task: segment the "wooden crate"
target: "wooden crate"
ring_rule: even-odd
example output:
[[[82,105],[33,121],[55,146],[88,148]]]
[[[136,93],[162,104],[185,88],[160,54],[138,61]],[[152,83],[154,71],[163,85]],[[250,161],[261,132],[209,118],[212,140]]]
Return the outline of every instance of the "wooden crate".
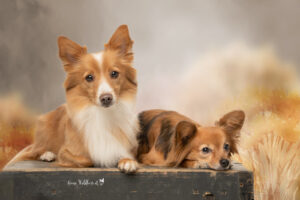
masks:
[[[48,200],[52,199],[59,200],[92,200],[96,199],[115,200],[119,199],[126,200],[146,200],[150,199],[167,200],[182,200],[195,199],[211,200],[215,199],[226,200],[249,200],[253,199],[253,178],[252,173],[246,170],[239,164],[235,164],[231,170],[225,171],[218,171],[199,169],[165,168],[141,168],[135,175],[128,175],[121,173],[115,168],[82,168],[78,169],[72,168],[59,168],[55,167],[50,163],[34,161],[23,161],[11,166],[0,173],[0,200]]]

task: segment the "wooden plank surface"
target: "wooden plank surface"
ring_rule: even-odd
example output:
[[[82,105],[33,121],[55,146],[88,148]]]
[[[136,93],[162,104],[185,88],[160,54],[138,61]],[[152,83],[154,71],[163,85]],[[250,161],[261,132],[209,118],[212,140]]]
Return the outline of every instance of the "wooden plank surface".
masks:
[[[90,200],[97,199],[105,199],[109,200],[122,199],[145,200],[150,199],[171,200],[188,199],[222,199],[227,200],[243,199],[248,200],[253,199],[253,180],[252,173],[248,171],[239,164],[235,164],[231,170],[223,171],[218,171],[203,169],[163,168],[151,167],[141,168],[135,175],[127,175],[119,172],[118,168],[61,168],[57,167],[52,163],[33,161],[22,161],[11,166],[0,173],[0,199],[10,200],[15,199],[21,200],[38,199],[75,199],[86,199]]]

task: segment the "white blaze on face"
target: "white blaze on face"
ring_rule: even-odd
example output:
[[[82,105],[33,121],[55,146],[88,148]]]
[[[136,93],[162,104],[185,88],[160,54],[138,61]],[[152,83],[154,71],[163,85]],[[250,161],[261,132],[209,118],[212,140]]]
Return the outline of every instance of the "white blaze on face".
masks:
[[[116,97],[113,89],[107,81],[104,75],[103,70],[103,52],[98,52],[100,53],[96,53],[92,54],[92,55],[97,62],[100,69],[100,73],[101,75],[97,91],[97,100],[98,104],[101,104],[100,100],[100,96],[103,94],[110,94],[114,97],[113,98],[112,104],[114,104]]]

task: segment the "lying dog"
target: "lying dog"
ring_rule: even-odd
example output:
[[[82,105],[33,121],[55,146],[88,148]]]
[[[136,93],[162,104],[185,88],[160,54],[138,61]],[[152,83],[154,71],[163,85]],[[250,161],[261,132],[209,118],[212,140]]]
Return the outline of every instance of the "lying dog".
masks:
[[[160,110],[151,110],[142,112],[139,116],[141,131],[138,136],[139,145],[137,158],[142,163],[147,165],[160,166],[196,168],[209,168],[217,170],[230,169],[230,155],[237,152],[236,144],[245,118],[245,115],[243,111],[234,111],[229,113],[224,116],[217,122],[215,127],[202,127],[198,124],[190,119],[176,112]]]
[[[132,66],[133,57],[132,48],[133,41],[130,38],[127,26],[122,24],[116,31],[106,45],[104,51],[96,53],[88,53],[86,48],[79,45],[65,37],[58,37],[59,55],[63,63],[67,76],[64,84],[67,102],[53,111],[41,116],[38,121],[34,144],[27,147],[18,154],[10,161],[8,165],[16,161],[32,159],[49,161],[56,160],[60,166],[71,167],[84,167],[95,166],[112,167],[118,164],[119,170],[130,173],[137,170],[138,165],[135,159],[137,147],[137,142],[136,137],[138,130],[138,120],[135,111],[135,100],[137,88],[136,71]]]

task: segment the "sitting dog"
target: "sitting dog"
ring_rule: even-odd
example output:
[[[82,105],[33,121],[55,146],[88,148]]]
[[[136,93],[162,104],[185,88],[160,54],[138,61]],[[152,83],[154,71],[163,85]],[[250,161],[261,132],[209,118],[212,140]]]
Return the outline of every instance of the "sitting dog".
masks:
[[[8,164],[18,161],[27,159],[50,161],[56,160],[60,166],[71,167],[83,167],[96,166],[109,167],[118,166],[120,170],[127,173],[131,173],[137,171],[138,165],[135,159],[137,147],[138,120],[135,111],[135,99],[137,90],[136,71],[132,66],[133,57],[132,48],[133,42],[130,37],[128,29],[126,25],[122,25],[115,32],[105,47],[103,51],[96,53],[87,53],[87,49],[65,37],[58,37],[59,55],[63,63],[67,76],[64,84],[66,95],[66,104],[62,105],[55,110],[39,117],[36,130],[34,143],[23,150],[14,157]]]
[[[203,127],[187,117],[173,111],[155,110],[150,110],[139,113],[139,116],[141,131],[138,136],[139,145],[137,159],[142,163],[146,165],[175,167],[198,168],[208,168],[218,170],[230,169],[230,155],[237,152],[236,144],[240,134],[240,130],[244,124],[245,115],[243,111],[232,111],[221,118],[214,127]]]

